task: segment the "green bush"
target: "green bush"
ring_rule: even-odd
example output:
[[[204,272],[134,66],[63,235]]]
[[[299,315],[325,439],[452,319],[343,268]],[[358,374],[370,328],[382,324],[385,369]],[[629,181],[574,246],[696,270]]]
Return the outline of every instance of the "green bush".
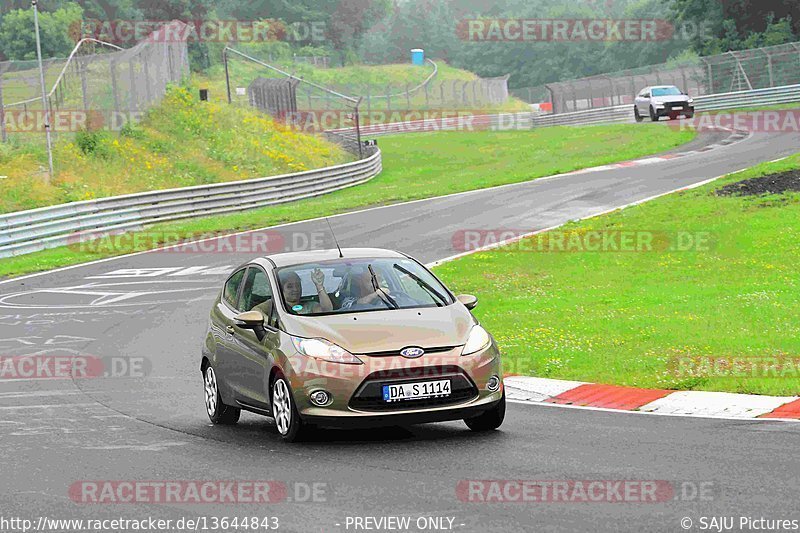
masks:
[[[108,141],[110,137],[108,133],[103,131],[97,131],[81,130],[76,133],[75,138],[75,144],[80,150],[85,155],[102,159],[107,159],[111,157],[111,152],[108,146]]]
[[[133,122],[129,121],[121,128],[120,133],[121,136],[139,140],[144,139],[145,135],[144,131],[140,128]]]

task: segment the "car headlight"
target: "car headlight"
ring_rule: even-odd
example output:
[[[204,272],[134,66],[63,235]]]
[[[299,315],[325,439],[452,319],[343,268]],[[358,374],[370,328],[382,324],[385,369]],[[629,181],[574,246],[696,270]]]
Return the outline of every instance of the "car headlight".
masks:
[[[688,103],[691,104],[695,103],[694,102],[694,100],[695,99],[692,98],[688,99]]]
[[[470,332],[468,339],[462,350],[462,355],[469,355],[485,349],[491,342],[491,338],[488,332],[484,328],[479,325],[475,325]]]
[[[299,354],[330,362],[345,364],[364,364],[361,360],[346,350],[335,344],[322,339],[316,338],[310,339],[291,336],[291,340]]]

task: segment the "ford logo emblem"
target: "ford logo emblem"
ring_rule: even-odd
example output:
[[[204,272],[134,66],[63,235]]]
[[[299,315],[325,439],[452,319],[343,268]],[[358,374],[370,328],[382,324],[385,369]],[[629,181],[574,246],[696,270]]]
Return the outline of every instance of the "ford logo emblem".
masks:
[[[425,353],[423,349],[418,347],[409,347],[400,351],[400,355],[406,358],[412,359],[421,357]]]

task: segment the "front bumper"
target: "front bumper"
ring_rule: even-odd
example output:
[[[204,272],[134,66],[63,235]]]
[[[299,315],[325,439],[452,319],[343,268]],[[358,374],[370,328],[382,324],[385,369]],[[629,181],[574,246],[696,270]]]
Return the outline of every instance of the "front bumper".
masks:
[[[320,416],[308,415],[303,416],[304,421],[316,426],[339,428],[366,428],[386,426],[400,426],[440,422],[465,419],[481,415],[497,406],[502,399],[502,389],[483,400],[467,405],[447,408],[400,412],[394,412],[390,414],[370,415],[364,415],[353,417]]]
[[[662,108],[655,107],[655,110],[658,116],[661,117],[673,115],[695,115],[695,109],[694,105],[688,104],[667,104]]]
[[[400,425],[462,419],[478,415],[493,407],[501,400],[503,392],[502,379],[499,390],[491,391],[487,385],[492,376],[502,377],[500,353],[493,341],[485,350],[468,356],[460,356],[461,346],[445,352],[426,354],[417,359],[406,359],[399,355],[381,356],[358,355],[364,361],[364,365],[346,365],[324,362],[298,355],[288,358],[284,364],[284,373],[290,382],[298,410],[303,419],[319,425],[349,427],[356,425]],[[383,383],[423,382],[450,378],[453,390],[449,397],[435,400],[410,400],[406,402],[387,404],[376,398]],[[332,394],[332,401],[324,407],[315,406],[310,400],[310,395],[317,390],[324,390]]]

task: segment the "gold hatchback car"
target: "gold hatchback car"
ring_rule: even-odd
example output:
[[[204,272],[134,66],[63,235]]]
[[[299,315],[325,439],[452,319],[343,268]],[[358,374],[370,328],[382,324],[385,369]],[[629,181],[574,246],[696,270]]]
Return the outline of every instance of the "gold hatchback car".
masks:
[[[470,313],[478,301],[471,295],[454,296],[428,269],[411,257],[398,252],[376,249],[348,249],[277,254],[257,259],[235,270],[225,283],[212,309],[201,361],[207,415],[214,424],[235,424],[242,409],[274,418],[280,436],[289,441],[299,440],[309,427],[340,427],[402,425],[463,419],[471,430],[486,431],[498,428],[504,420],[505,402],[500,353],[493,338]]]

